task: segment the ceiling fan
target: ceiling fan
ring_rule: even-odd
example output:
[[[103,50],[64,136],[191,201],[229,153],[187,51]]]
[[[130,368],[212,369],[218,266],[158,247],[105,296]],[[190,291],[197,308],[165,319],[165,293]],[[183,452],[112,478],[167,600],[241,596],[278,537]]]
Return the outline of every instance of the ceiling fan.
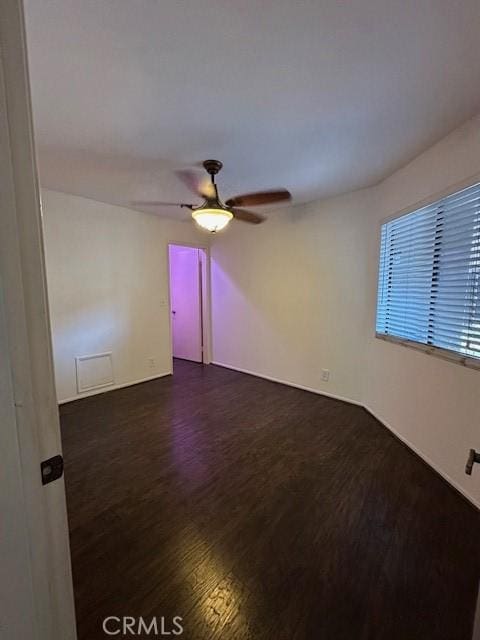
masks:
[[[192,217],[198,225],[213,233],[223,229],[233,218],[247,223],[258,224],[264,221],[266,217],[243,208],[244,206],[252,207],[290,200],[292,195],[286,189],[282,189],[245,194],[233,197],[223,203],[220,199],[215,181],[215,176],[222,168],[223,164],[217,160],[210,159],[203,162],[203,166],[210,176],[210,180],[200,180],[195,172],[186,170],[176,172],[181,180],[198,196],[205,201],[199,205],[184,203],[176,203],[156,201],[137,201],[130,203],[135,206],[178,206],[190,209],[192,213]]]

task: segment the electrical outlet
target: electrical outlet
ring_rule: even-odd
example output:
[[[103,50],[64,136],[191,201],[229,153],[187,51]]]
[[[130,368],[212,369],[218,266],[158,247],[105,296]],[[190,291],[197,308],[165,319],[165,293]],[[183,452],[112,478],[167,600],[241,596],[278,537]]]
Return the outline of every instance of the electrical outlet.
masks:
[[[155,358],[151,357],[147,360],[150,371],[154,371],[156,368],[156,363]]]
[[[322,369],[322,375],[321,377],[322,381],[327,382],[329,381],[330,375],[330,370],[326,369]]]

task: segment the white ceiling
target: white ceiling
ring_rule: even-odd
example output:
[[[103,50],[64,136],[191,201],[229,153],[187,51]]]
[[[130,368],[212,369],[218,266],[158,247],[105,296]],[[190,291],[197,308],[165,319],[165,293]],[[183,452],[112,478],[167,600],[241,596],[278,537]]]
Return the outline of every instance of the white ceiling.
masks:
[[[213,156],[226,164],[219,181],[222,195],[281,186],[291,189],[295,202],[304,202],[374,184],[480,110],[480,3],[476,0],[358,0],[351,2],[332,0],[27,0],[27,25],[35,125],[43,186],[117,204],[141,199],[192,200],[172,171]]]

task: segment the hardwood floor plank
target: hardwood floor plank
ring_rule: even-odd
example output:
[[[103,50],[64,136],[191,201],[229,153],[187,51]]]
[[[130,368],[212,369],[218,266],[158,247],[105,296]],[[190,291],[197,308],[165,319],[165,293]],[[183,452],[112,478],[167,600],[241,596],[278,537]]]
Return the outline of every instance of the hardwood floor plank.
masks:
[[[175,375],[62,405],[61,418],[79,640],[106,638],[101,626],[105,616],[184,617],[184,637],[193,640],[353,640],[470,640],[480,569],[480,513],[360,407],[221,368],[176,361]]]

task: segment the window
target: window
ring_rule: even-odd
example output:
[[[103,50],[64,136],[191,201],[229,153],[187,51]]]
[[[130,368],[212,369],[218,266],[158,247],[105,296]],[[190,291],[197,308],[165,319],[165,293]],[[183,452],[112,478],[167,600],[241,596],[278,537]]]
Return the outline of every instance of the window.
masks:
[[[480,182],[422,208],[383,224],[381,231],[381,240],[376,329],[378,337],[387,337],[420,345],[432,351],[440,350],[443,355],[480,367]]]

